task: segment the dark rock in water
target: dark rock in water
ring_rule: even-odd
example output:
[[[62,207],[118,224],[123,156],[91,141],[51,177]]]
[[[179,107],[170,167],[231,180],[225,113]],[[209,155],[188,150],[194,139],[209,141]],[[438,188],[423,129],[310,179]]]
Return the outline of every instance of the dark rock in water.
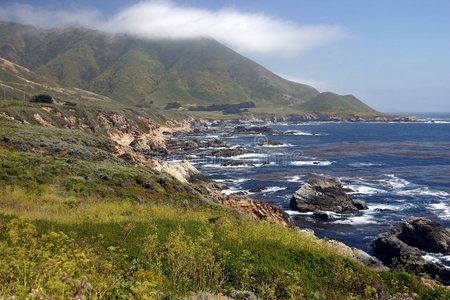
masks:
[[[360,200],[353,200],[353,203],[357,209],[362,210],[367,210],[368,208],[367,204],[364,201]]]
[[[199,148],[201,145],[200,141],[196,140],[191,140],[193,141],[186,141],[184,144],[184,150],[190,150]]]
[[[450,270],[438,263],[427,261],[422,257],[427,253],[424,251],[433,252],[438,252],[444,254],[449,254],[450,231],[439,224],[428,219],[420,217],[410,217],[405,221],[396,226],[388,233],[382,233],[372,243],[372,248],[376,257],[377,257],[386,264],[390,266],[398,262],[414,272],[429,274],[434,277],[438,276],[441,281],[446,284],[450,284]]]
[[[262,186],[259,187],[255,187],[250,189],[249,192],[252,193],[260,193],[266,188]]]
[[[232,149],[227,149],[215,150],[210,153],[210,155],[217,157],[231,157],[245,154],[252,153],[250,150],[242,148],[234,148]]]
[[[314,212],[313,215],[314,218],[319,220],[321,221],[325,221],[329,220],[329,215],[327,213],[323,212]]]
[[[230,160],[232,161],[227,161],[222,164],[222,166],[232,167],[245,166],[254,166],[253,164],[240,160]]]
[[[375,255],[378,258],[383,262],[388,265],[392,265],[395,261],[399,261],[405,259],[411,262],[418,261],[423,261],[422,257],[425,253],[417,248],[410,246],[402,241],[395,235],[391,233],[381,233],[377,238],[371,245]]]
[[[332,211],[332,212],[348,214],[357,212],[364,207],[360,202],[355,202],[351,197],[347,195],[339,181],[335,179],[312,179],[295,192],[292,197],[290,203],[291,208],[298,211],[303,212]]]
[[[395,233],[398,237],[401,240],[409,245],[413,246],[425,251],[446,254],[450,254],[450,230],[443,227],[438,223],[422,217],[409,217],[406,221],[402,223],[394,229]]]
[[[343,190],[347,193],[355,192],[356,191],[348,187],[344,187]]]
[[[239,192],[232,193],[231,196],[238,197],[246,197],[247,195],[247,193],[243,191],[237,191]]]
[[[228,146],[224,141],[217,139],[211,139],[213,140],[209,140],[206,142],[206,146],[210,148],[224,147],[228,147]]]
[[[284,144],[281,142],[268,140],[264,140],[257,143],[259,144],[257,145],[262,146],[279,146]]]
[[[184,151],[187,151],[200,148],[214,148],[225,147],[229,148],[230,146],[223,141],[218,139],[211,139],[207,141],[201,141],[198,139],[194,139],[185,141],[178,139],[169,139],[166,143],[167,148],[173,153],[184,153]],[[129,145],[134,148],[135,143],[134,141]]]
[[[394,213],[395,211],[396,210],[390,209],[388,209],[376,208],[375,211],[386,213]]]
[[[236,134],[266,134],[270,135],[275,133],[275,131],[271,128],[265,126],[259,127],[255,126],[249,127],[248,128],[244,126],[237,126],[236,128],[235,126],[233,133]]]

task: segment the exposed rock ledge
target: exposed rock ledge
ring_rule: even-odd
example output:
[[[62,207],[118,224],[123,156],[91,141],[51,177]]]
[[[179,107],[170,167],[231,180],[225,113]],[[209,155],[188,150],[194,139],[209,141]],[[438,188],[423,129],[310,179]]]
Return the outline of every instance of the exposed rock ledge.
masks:
[[[290,205],[292,209],[302,212],[310,212],[329,211],[346,214],[351,213],[355,213],[363,209],[368,209],[364,202],[353,200],[345,191],[341,183],[336,179],[313,179],[300,187],[293,195],[291,199]]]
[[[153,163],[152,168],[157,171],[162,172],[168,173],[181,182],[185,183],[197,181],[199,179],[205,179],[201,172],[196,169],[189,161],[185,161],[169,162],[161,160],[155,160],[151,162]]]
[[[374,254],[382,261],[388,265],[401,264],[415,272],[421,273],[425,273],[434,277],[438,277],[446,285],[450,285],[450,269],[436,262],[424,259],[425,251],[429,252],[440,253],[444,255],[450,254],[450,230],[443,227],[439,224],[428,219],[419,217],[411,217],[394,227],[391,232],[381,233],[372,244]]]
[[[242,196],[234,195],[224,196],[218,193],[213,195],[216,202],[232,209],[243,214],[248,216],[252,219],[257,220],[264,220],[285,225],[291,227],[294,226],[288,214],[281,209],[265,202],[260,200],[255,200]]]

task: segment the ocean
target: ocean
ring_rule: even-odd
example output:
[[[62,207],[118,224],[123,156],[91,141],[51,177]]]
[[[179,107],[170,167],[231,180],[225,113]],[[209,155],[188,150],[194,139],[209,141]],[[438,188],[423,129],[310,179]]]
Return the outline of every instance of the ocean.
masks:
[[[241,191],[248,192],[252,198],[264,200],[281,208],[288,212],[297,226],[314,230],[317,236],[341,241],[350,246],[360,248],[371,253],[370,243],[382,232],[389,231],[392,226],[409,216],[423,216],[437,221],[450,228],[450,114],[418,116],[426,118],[427,122],[419,123],[338,123],[326,122],[294,124],[266,124],[278,132],[274,135],[247,135],[219,136],[219,138],[234,146],[242,146],[254,149],[256,153],[251,153],[229,158],[193,158],[192,161],[200,171],[210,178],[226,184],[228,188],[223,193],[231,193]],[[353,198],[364,200],[370,208],[355,215],[347,216],[332,213],[328,221],[315,220],[310,213],[299,213],[291,210],[289,204],[292,194],[309,179],[317,176],[339,178],[344,185],[354,191],[350,193]],[[244,166],[224,167],[222,163],[229,160],[240,160],[249,164]],[[280,145],[260,146],[264,141],[277,141]],[[218,136],[199,136],[204,140]],[[248,191],[255,188],[262,189],[253,193]]]

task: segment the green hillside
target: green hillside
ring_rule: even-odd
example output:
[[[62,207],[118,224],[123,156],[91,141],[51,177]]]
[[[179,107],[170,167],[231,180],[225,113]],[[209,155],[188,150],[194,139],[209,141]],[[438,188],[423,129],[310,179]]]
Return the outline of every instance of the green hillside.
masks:
[[[177,40],[162,39],[154,40],[139,39],[126,35],[113,35],[88,29],[78,28],[43,30],[15,23],[0,22],[0,56],[14,63],[23,66],[57,84],[67,87],[76,87],[109,97],[124,104],[146,106],[151,103],[160,108],[171,102],[180,102],[184,107],[252,101],[256,104],[255,112],[290,112],[315,111],[323,105],[302,105],[307,102],[315,101],[315,97],[320,96],[319,92],[310,86],[289,81],[278,76],[263,67],[228,48],[214,40],[205,38]],[[349,108],[348,113],[356,112],[346,97],[336,97],[330,101],[339,108]]]
[[[120,104],[108,97],[74,87],[62,87],[49,79],[1,57],[0,58],[0,99],[17,100],[23,100],[28,101],[31,96],[39,94],[45,94],[52,95],[52,97],[66,101],[86,102],[86,101],[91,103],[98,102],[103,106]]]
[[[242,291],[251,291],[260,299],[407,299],[402,296],[416,294],[418,299],[449,299],[448,288],[427,286],[418,278],[401,270],[376,272],[348,258],[339,246],[313,237],[310,233],[263,221],[255,221],[210,202],[204,186],[179,182],[171,176],[134,163],[123,157],[114,155],[115,144],[100,131],[93,134],[73,129],[47,127],[1,120],[0,125],[0,268],[0,298],[36,299],[246,299]],[[242,293],[242,297],[232,296],[232,293]]]
[[[343,96],[339,95],[329,92],[325,92],[319,94],[313,98],[297,106],[299,109],[306,112],[336,113],[346,113],[350,112],[364,114],[376,114],[377,112],[352,95],[347,95]]]

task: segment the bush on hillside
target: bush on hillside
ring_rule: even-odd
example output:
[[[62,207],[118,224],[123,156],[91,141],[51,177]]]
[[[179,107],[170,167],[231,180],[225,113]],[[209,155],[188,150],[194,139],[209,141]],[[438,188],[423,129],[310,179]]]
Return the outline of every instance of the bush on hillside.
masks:
[[[38,94],[40,95],[35,95],[30,98],[30,102],[41,103],[53,103],[54,101],[53,97],[52,97],[48,95],[42,94]]]
[[[165,107],[165,110],[175,109],[179,109],[182,105],[178,102],[172,102],[168,103]]]

